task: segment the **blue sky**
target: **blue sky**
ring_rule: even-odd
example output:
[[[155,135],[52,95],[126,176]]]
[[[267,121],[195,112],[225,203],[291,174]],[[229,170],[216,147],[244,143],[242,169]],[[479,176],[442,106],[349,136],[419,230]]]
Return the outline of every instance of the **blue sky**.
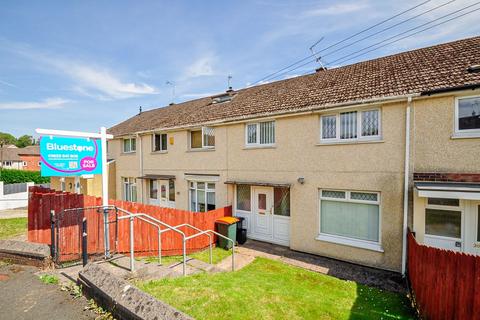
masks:
[[[140,1],[18,1],[3,1],[0,10],[0,131],[16,135],[33,134],[37,127],[70,130],[98,131],[99,126],[111,126],[136,114],[140,105],[145,110],[166,105],[172,101],[172,87],[165,82],[175,83],[175,103],[225,91],[228,75],[232,76],[232,86],[237,89],[248,86],[261,78],[310,54],[309,47],[319,39],[325,37],[316,48],[318,50],[423,1],[386,1],[362,0],[340,1]],[[467,16],[343,63],[345,64],[407,50],[480,34],[480,10]],[[476,1],[457,0],[411,21],[325,57],[327,63],[366,46],[471,4]],[[362,35],[365,36],[449,1],[432,0],[404,15]],[[281,76],[284,78],[303,74],[315,68],[313,63]],[[334,63],[330,67],[342,65]]]

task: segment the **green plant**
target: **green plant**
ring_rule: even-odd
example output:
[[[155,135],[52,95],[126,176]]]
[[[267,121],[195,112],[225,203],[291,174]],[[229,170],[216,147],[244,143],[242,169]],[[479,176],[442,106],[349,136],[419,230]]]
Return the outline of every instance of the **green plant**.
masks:
[[[42,282],[46,284],[57,284],[59,283],[59,279],[55,275],[45,274],[39,277]]]
[[[13,169],[1,169],[0,181],[2,181],[6,184],[19,183],[29,182],[33,182],[36,184],[49,183],[51,178],[41,176],[40,172],[36,171],[19,170]]]
[[[91,310],[99,316],[94,319],[98,320],[114,320],[114,319],[113,315],[109,312],[105,310],[100,306],[98,306],[96,302],[92,299],[91,298],[88,302],[88,306],[87,306],[83,309],[87,310]]]

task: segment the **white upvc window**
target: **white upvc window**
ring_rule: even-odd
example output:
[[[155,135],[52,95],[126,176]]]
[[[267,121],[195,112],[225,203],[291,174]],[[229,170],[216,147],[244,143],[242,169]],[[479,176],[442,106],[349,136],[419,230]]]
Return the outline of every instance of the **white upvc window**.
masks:
[[[469,96],[467,97],[459,97],[455,99],[455,135],[469,137],[480,137],[480,96]]]
[[[379,108],[355,111],[341,112],[333,114],[322,115],[320,118],[320,140],[324,143],[332,142],[349,141],[377,140],[381,138],[381,112]]]
[[[216,209],[215,200],[215,183],[209,182],[189,181],[189,210],[197,212],[204,212]]]
[[[136,138],[134,137],[130,137],[128,138],[124,138],[123,141],[123,149],[122,147],[123,153],[131,153],[136,151]]]
[[[319,190],[320,194],[320,228],[317,240],[321,240],[346,245],[377,251],[382,251],[380,235],[381,234],[380,199],[380,192],[335,190]]]
[[[215,148],[215,129],[212,127],[203,127],[200,129],[190,131],[190,149],[211,149]]]
[[[432,238],[452,238],[462,242],[462,221],[463,209],[459,199],[433,198],[428,198],[425,210],[425,236]]]
[[[136,179],[131,177],[124,177],[122,178],[123,188],[123,200],[127,201],[136,202],[137,200],[137,188]]]
[[[245,136],[246,146],[273,146],[275,143],[275,121],[263,121],[265,122],[251,123],[246,124],[245,129]]]
[[[168,146],[167,139],[167,134],[165,133],[161,133],[163,134],[153,134],[152,137],[152,151],[154,152],[167,151],[167,144]]]

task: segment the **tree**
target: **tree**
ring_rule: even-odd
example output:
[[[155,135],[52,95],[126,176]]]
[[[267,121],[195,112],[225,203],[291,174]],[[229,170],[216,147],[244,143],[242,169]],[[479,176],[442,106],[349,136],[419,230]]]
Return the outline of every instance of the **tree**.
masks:
[[[34,140],[32,136],[26,135],[21,135],[17,140],[16,146],[19,148],[23,148],[27,146],[30,146],[34,144]]]
[[[11,144],[16,144],[17,140],[14,136],[8,133],[6,133],[0,132],[0,146],[3,146]]]

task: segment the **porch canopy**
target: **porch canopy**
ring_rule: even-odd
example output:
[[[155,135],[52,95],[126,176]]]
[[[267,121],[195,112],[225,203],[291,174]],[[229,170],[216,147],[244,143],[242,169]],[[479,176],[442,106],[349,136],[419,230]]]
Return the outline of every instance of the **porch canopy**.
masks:
[[[158,180],[174,180],[175,178],[175,176],[173,175],[161,175],[151,174],[147,174],[145,175],[137,178],[139,179],[143,179]]]
[[[291,184],[287,183],[277,183],[269,182],[249,181],[239,181],[229,180],[225,182],[225,184],[240,185],[245,185],[262,186],[275,187],[279,187],[290,188],[291,186]]]
[[[475,200],[480,200],[480,183],[464,183],[442,182],[415,182],[414,185],[419,197],[438,198],[456,199]]]

